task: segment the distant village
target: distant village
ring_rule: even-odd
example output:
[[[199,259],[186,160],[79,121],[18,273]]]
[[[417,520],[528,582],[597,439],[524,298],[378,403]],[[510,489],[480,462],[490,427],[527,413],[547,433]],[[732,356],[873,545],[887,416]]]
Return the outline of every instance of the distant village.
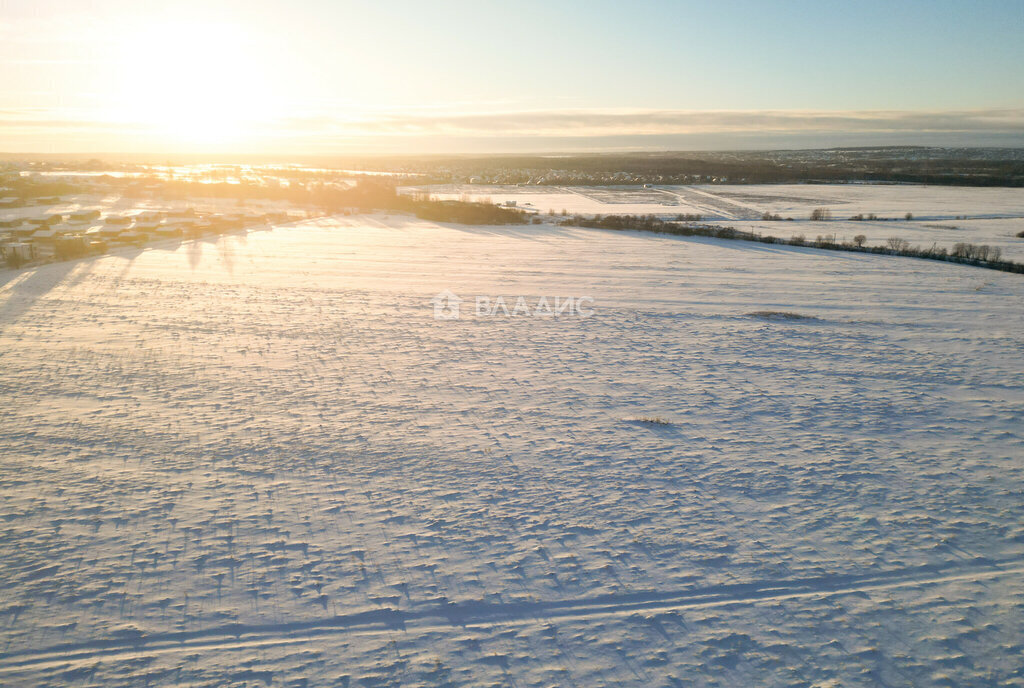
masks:
[[[67,163],[25,160],[0,162],[0,267],[21,267],[100,254],[124,246],[141,246],[157,240],[189,239],[269,225],[284,224],[316,215],[349,213],[369,209],[399,210],[434,220],[486,224],[525,223],[524,211],[476,203],[419,201],[396,193],[397,182],[417,176],[361,170],[215,164],[171,166],[109,165],[97,160]]]
[[[0,219],[0,259],[8,268],[99,254],[120,246],[139,246],[155,240],[180,238],[187,239],[234,231],[259,225],[287,223],[300,218],[298,214],[281,211],[276,212],[240,211],[229,213],[200,212],[190,206],[182,209],[144,210],[120,213],[104,213],[96,209],[65,213],[38,212],[9,219]],[[35,207],[50,208],[61,203],[61,197],[33,198]],[[20,207],[21,199],[14,197],[0,198],[0,209]]]

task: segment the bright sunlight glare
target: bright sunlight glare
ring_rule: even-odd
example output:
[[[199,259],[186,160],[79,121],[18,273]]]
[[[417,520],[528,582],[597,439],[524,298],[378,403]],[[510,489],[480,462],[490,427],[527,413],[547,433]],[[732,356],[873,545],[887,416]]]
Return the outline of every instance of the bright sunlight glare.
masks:
[[[268,63],[256,37],[246,33],[237,25],[226,23],[175,21],[149,25],[128,32],[119,47],[120,87],[114,119],[137,125],[168,141],[203,146],[242,141],[253,135],[258,123],[273,110],[273,65]]]

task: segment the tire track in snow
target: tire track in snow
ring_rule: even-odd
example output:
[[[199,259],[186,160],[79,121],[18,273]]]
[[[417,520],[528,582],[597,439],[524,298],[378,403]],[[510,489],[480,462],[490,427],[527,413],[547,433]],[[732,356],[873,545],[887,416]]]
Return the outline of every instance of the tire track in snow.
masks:
[[[772,581],[763,581],[667,591],[627,593],[564,600],[515,603],[451,603],[413,610],[388,608],[307,621],[262,625],[237,624],[190,632],[171,632],[133,638],[110,638],[0,655],[0,675],[74,666],[104,661],[185,652],[247,649],[302,644],[333,635],[383,633],[405,630],[438,630],[495,624],[510,625],[562,619],[583,619],[625,615],[645,611],[666,611],[723,606],[745,605],[805,598],[824,598],[961,581],[975,582],[1024,573],[1024,557],[997,561],[988,560],[923,566],[866,575],[839,575]]]
[[[717,215],[724,219],[750,220],[761,218],[762,212],[751,206],[724,199],[716,194],[691,187],[657,187],[657,190],[680,199],[686,204],[704,211],[713,218]]]

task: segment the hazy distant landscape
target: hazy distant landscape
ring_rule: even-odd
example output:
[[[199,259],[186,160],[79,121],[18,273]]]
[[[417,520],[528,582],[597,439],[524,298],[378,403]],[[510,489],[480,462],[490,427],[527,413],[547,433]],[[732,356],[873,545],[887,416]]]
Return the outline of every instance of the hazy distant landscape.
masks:
[[[685,223],[685,231],[701,228],[757,235],[824,248],[912,247],[916,250],[975,256],[975,247],[982,247],[980,264],[1024,260],[1024,200],[1015,186],[1024,180],[1024,162],[1014,150],[948,150],[905,148],[762,153],[659,156],[612,156],[556,158],[560,167],[542,167],[556,159],[524,157],[347,161],[356,167],[314,167],[298,164],[204,164],[152,165],[87,161],[15,160],[6,163],[0,199],[0,251],[10,266],[102,253],[120,246],[140,246],[155,240],[191,238],[316,216],[382,210],[409,212],[421,218],[472,224],[568,223],[567,217],[644,216],[662,222]],[[872,179],[916,176],[945,182],[938,185]],[[797,182],[760,183],[764,180],[793,179]],[[928,173],[912,173],[925,164]],[[955,180],[968,181],[950,189]]]

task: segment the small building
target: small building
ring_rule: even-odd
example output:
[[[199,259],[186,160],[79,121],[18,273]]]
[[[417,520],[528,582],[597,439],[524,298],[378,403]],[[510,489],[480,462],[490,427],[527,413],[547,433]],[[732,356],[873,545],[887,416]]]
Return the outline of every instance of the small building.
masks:
[[[13,235],[24,238],[29,236],[39,229],[42,225],[24,223],[11,227],[10,230]]]
[[[28,237],[34,244],[54,244],[61,235],[57,230],[52,227],[48,227],[44,228],[39,228]]]
[[[110,223],[109,221],[99,228],[97,233],[104,239],[113,239],[128,229],[123,223]]]
[[[58,237],[54,243],[55,256],[62,260],[82,257],[91,252],[91,242],[84,236],[80,235],[78,236],[66,236]]]
[[[152,235],[156,233],[160,224],[159,221],[137,222],[129,228],[129,232],[133,232],[140,235]],[[126,233],[122,234],[122,239]]]
[[[100,219],[100,212],[97,210],[92,210],[90,211],[84,211],[70,214],[68,217],[68,222],[87,222]]]
[[[58,214],[56,215],[38,216],[36,217],[28,218],[27,221],[30,225],[41,226],[54,225],[63,222],[63,216]]]
[[[164,220],[156,225],[154,230],[157,235],[163,237],[173,237],[183,235],[183,225],[188,223],[180,223]]]
[[[155,224],[165,218],[165,214],[157,211],[150,211],[141,213],[135,216],[134,221],[135,219],[136,224]]]
[[[145,234],[139,232],[132,229],[121,233],[118,238],[119,241],[123,243],[136,244],[141,244],[145,242],[147,238]]]
[[[32,260],[36,257],[36,251],[35,247],[28,243],[18,242],[14,242],[0,246],[0,253],[6,262],[10,265],[19,265]]]
[[[49,229],[53,230],[58,236],[63,235],[77,235],[82,233],[85,231],[86,227],[82,225],[77,225],[65,223],[58,224],[49,226]]]

